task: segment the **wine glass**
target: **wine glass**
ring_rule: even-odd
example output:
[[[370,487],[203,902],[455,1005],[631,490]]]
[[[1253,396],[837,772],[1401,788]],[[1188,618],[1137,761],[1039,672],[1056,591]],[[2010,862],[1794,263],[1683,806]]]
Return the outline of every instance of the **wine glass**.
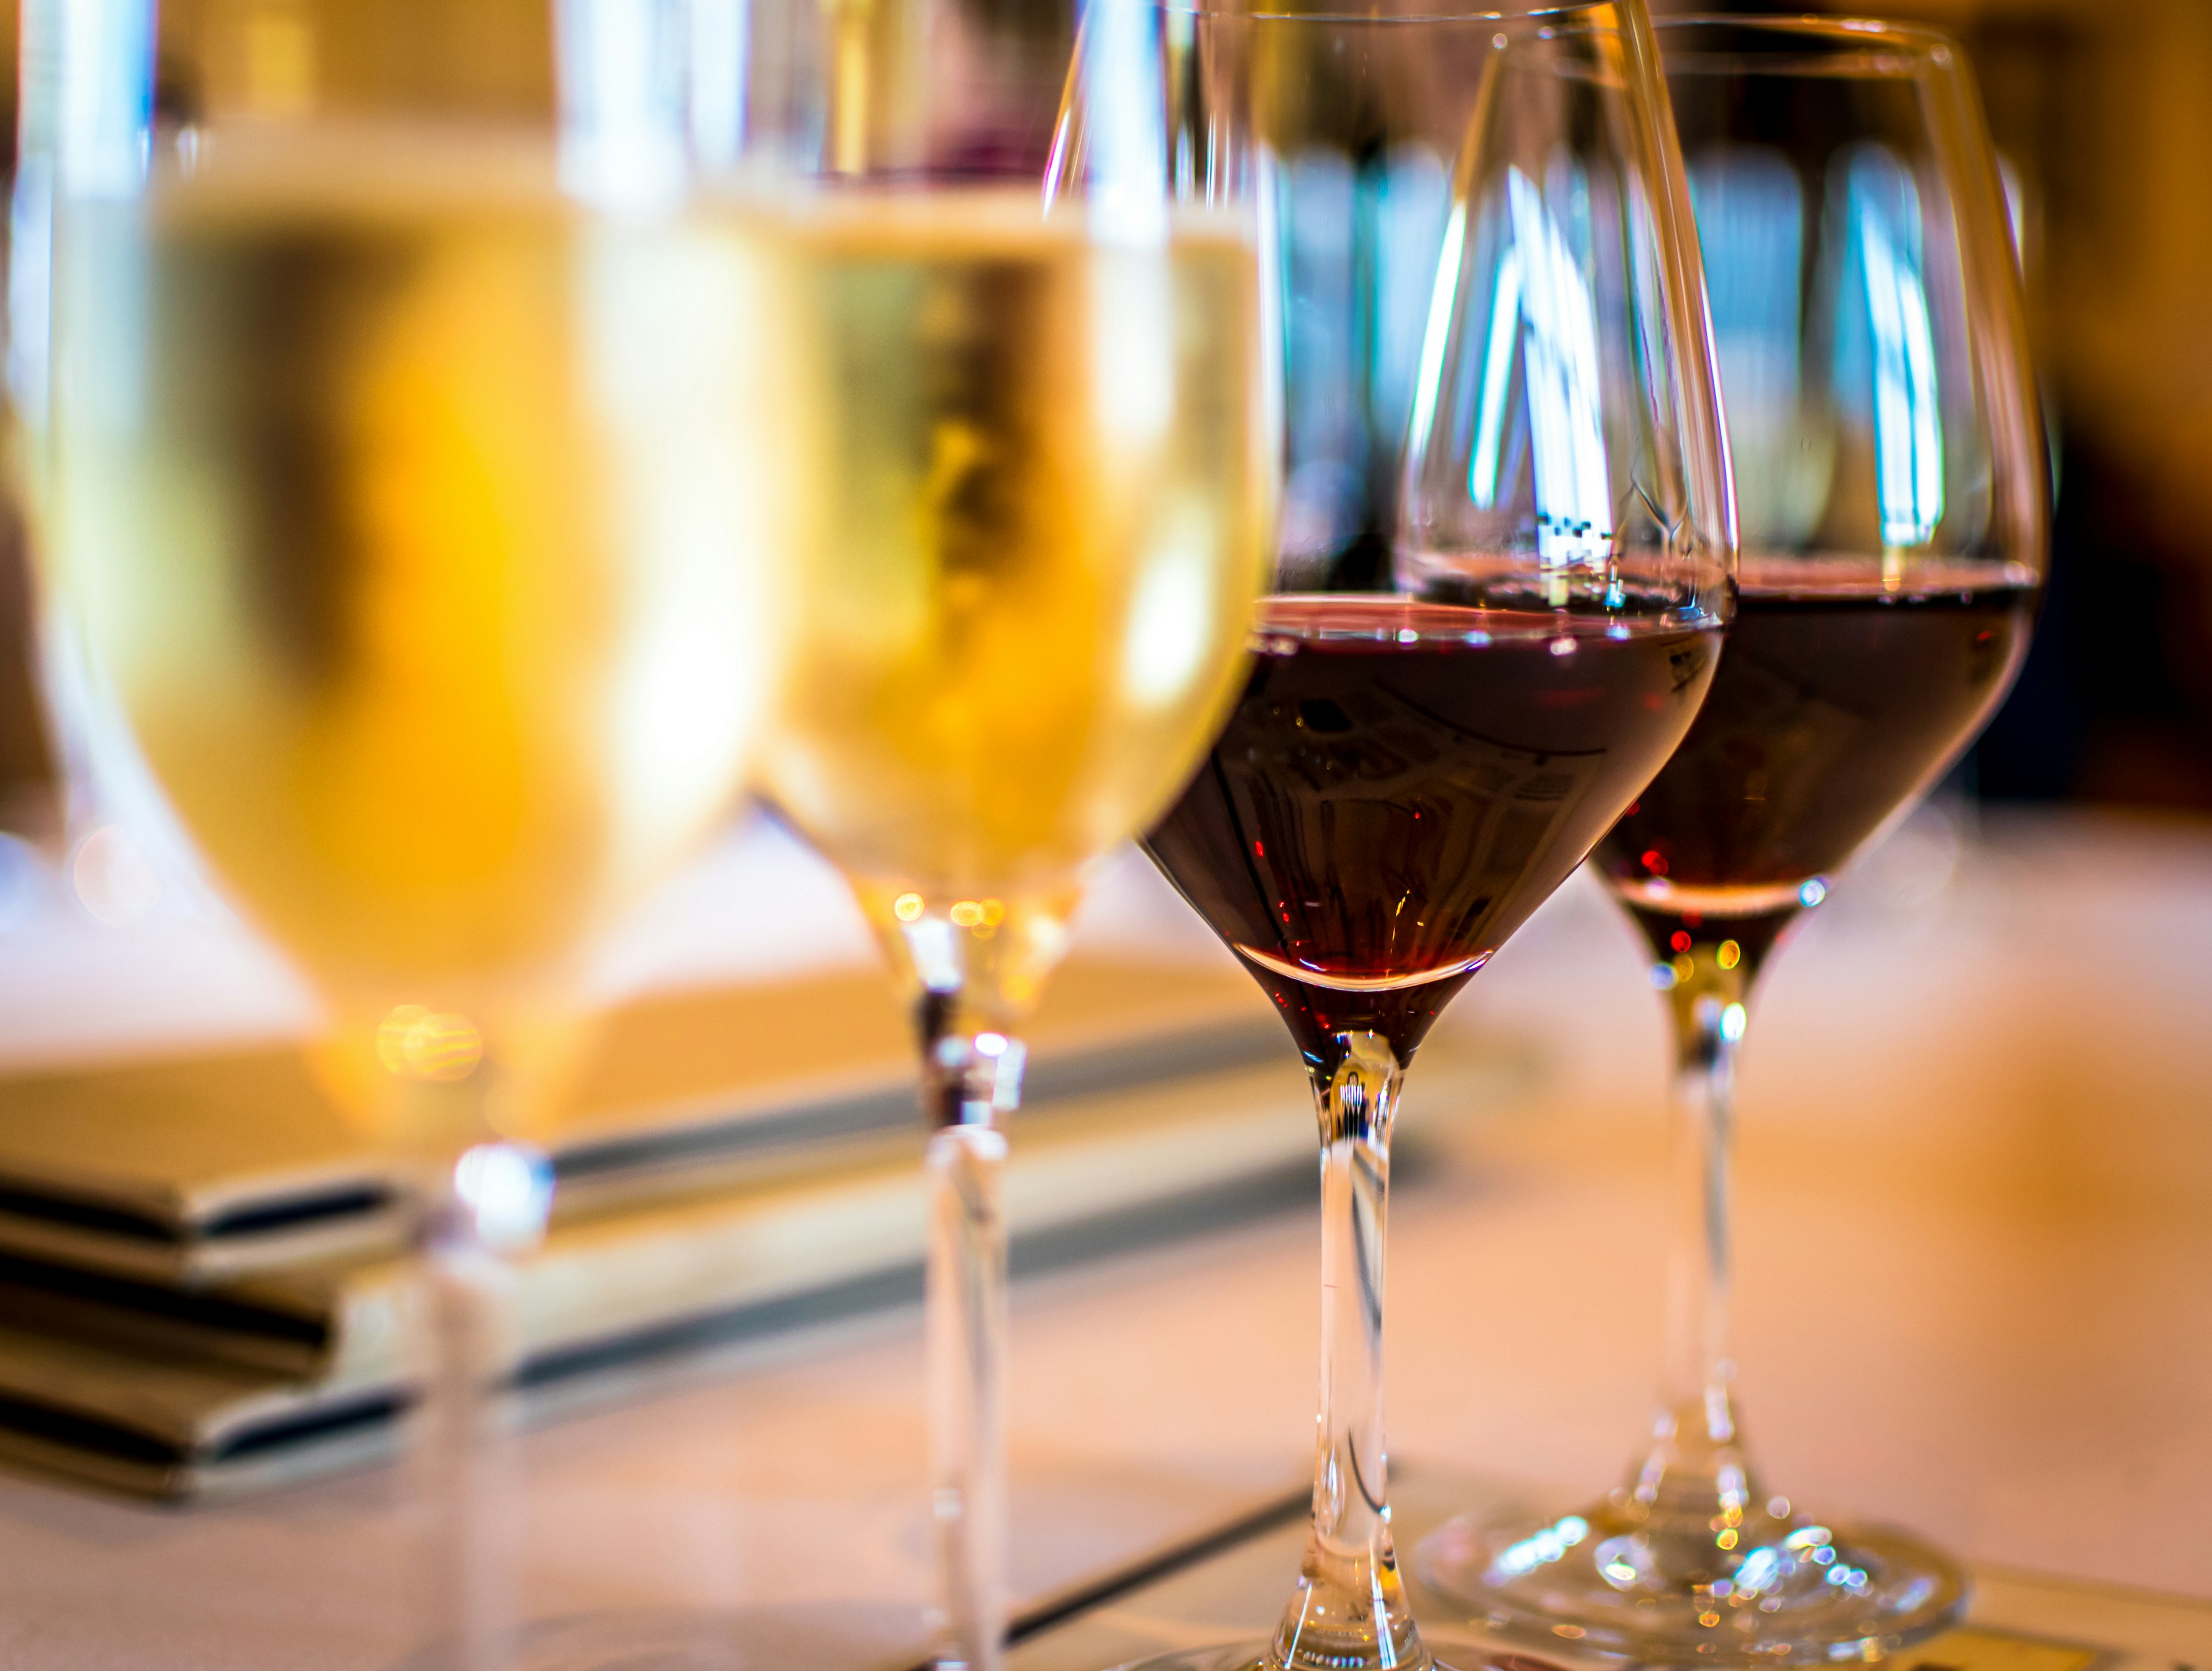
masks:
[[[507,1351],[498,1257],[536,1240],[550,1203],[550,1170],[527,1139],[573,1046],[567,991],[579,947],[727,814],[772,691],[780,591],[760,553],[778,497],[750,471],[759,423],[746,256],[719,222],[689,211],[675,109],[660,98],[646,8],[334,0],[113,0],[26,9],[33,157],[52,200],[52,393],[36,406],[55,574],[96,686],[225,892],[310,975],[332,1016],[319,1065],[349,1109],[416,1168],[427,1198],[425,1427],[443,1529],[440,1637],[471,1668],[501,1662],[506,1640],[495,1455],[476,1443]]]
[[[1861,21],[1727,19],[1665,22],[1659,29],[1707,265],[1744,540],[1739,607],[1708,702],[1678,753],[1597,850],[1603,876],[1650,945],[1674,1036],[1676,1101],[1668,1353],[1653,1440],[1620,1490],[1541,1526],[1453,1522],[1419,1552],[1422,1575],[1503,1626],[1662,1663],[1820,1662],[1884,1654],[1957,1616],[1966,1583],[1954,1563],[1903,1534],[1832,1525],[1771,1491],[1755,1468],[1740,1427],[1726,1329],[1732,1085],[1753,981],[1786,927],[1826,895],[1833,873],[1940,776],[2002,697],[2024,653],[2045,563],[2048,482],[2004,204],[1971,77],[1959,47],[1936,33]]]
[[[743,107],[722,158],[727,216],[754,255],[782,354],[772,467],[796,501],[782,554],[802,579],[787,690],[763,749],[764,797],[848,878],[913,1010],[921,1050],[927,1185],[927,1350],[939,1606],[933,1622],[939,1663],[989,1671],[1002,1662],[1008,1600],[1002,1419],[1006,1252],[1000,1183],[1024,1066],[1020,1029],[1067,942],[1067,924],[1091,865],[1155,818],[1199,759],[1243,677],[1249,623],[1272,543],[1274,476],[1253,197],[1237,179],[1179,174],[1170,155],[1167,113],[1194,66],[1186,28],[1143,0],[1106,0],[1079,27],[1074,8],[941,0],[910,8],[758,9]]]
[[[1301,163],[1345,143],[1404,164],[1440,101],[1464,99],[1449,125],[1449,190],[1413,377],[1398,525],[1389,545],[1285,546],[1255,628],[1254,669],[1212,756],[1146,843],[1154,861],[1269,993],[1308,1068],[1319,1115],[1323,1242],[1321,1394],[1311,1535],[1273,1642],[1170,1656],[1147,1666],[1313,1671],[1431,1663],[1403,1593],[1390,1533],[1382,1425],[1383,1271],[1390,1132],[1407,1066],[1443,1006],[1587,854],[1682,739],[1711,678],[1730,601],[1734,531],[1700,277],[1663,83],[1640,6],[1590,5],[1523,15],[1420,19],[1196,15],[1198,42],[1237,68],[1188,118],[1194,132],[1232,136],[1295,188]]]

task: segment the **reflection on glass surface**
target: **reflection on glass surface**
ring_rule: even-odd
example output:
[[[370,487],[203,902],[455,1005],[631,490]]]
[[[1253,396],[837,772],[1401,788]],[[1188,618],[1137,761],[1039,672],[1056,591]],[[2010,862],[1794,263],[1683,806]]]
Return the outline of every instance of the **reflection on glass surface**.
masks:
[[[1508,171],[1506,200],[1512,231],[1509,267],[1518,281],[1525,390],[1539,550],[1544,569],[1603,566],[1613,537],[1605,442],[1600,425],[1599,368],[1595,307],[1588,279],[1557,219],[1528,176],[1516,167]],[[1564,185],[1571,208],[1577,183],[1571,176]]]
[[[1356,159],[1344,148],[1313,146],[1291,155],[1278,170],[1276,218],[1284,324],[1286,485],[1280,544],[1285,555],[1302,561],[1323,562],[1356,538],[1375,514],[1370,481],[1381,453],[1392,457],[1405,430],[1449,209],[1448,168],[1434,145],[1413,138]]]
[[[1827,488],[1828,448],[1807,446],[1802,412],[1804,197],[1796,170],[1780,153],[1766,147],[1733,144],[1709,147],[1688,158],[1689,181],[1700,233],[1735,471],[1740,527],[1749,542],[1796,544],[1817,522]]]
[[[1863,312],[1838,298],[1836,380],[1847,419],[1869,417],[1874,435],[1881,543],[1886,546],[1909,547],[1926,544],[1942,518],[1944,501],[1942,425],[1929,303],[1923,273],[1920,205],[1911,177],[1897,159],[1879,145],[1867,145],[1838,162],[1841,209],[1850,230],[1840,246],[1863,283]]]

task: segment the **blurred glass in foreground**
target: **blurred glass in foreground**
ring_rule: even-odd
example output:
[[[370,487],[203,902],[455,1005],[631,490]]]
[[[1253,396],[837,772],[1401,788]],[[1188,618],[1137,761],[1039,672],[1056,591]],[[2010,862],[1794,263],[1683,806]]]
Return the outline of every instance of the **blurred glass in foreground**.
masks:
[[[760,469],[763,344],[756,264],[719,223],[687,211],[679,63],[687,11],[570,1],[556,8],[313,0],[70,0],[27,9],[23,56],[38,89],[25,121],[51,204],[51,353],[19,340],[15,374],[40,427],[53,566],[96,701],[109,707],[228,896],[308,971],[333,1013],[319,1062],[340,1100],[421,1168],[428,1237],[424,1422],[446,1514],[444,1651],[472,1671],[504,1659],[501,1451],[477,1443],[482,1389],[504,1366],[501,1256],[536,1241],[550,1200],[550,1174],[526,1139],[576,1042],[568,987],[586,939],[680,860],[738,794],[781,638],[768,549],[779,498]],[[119,854],[105,858],[101,888],[123,908],[131,889]]]

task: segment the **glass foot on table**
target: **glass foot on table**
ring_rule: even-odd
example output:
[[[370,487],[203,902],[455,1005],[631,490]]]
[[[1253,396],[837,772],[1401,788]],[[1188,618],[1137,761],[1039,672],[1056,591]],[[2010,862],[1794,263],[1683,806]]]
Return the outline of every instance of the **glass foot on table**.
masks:
[[[1261,1639],[1245,1643],[1170,1652],[1127,1662],[1114,1671],[1282,1671],[1270,1658],[1270,1644]],[[1563,1671],[1559,1666],[1513,1655],[1487,1656],[1462,1648],[1453,1650],[1449,1663],[1442,1656],[1423,1659],[1426,1671]]]
[[[1611,1503],[1540,1526],[1497,1523],[1470,1515],[1447,1523],[1417,1546],[1413,1570],[1433,1591],[1470,1609],[1475,1625],[1523,1640],[1541,1640],[1563,1651],[1600,1651],[1654,1665],[1797,1665],[1879,1658],[1944,1628],[1962,1614],[1969,1589],[1963,1571],[1942,1553],[1899,1532],[1822,1525],[1801,1516],[1751,1515],[1725,1554],[1716,1549],[1717,1536],[1662,1538]]]

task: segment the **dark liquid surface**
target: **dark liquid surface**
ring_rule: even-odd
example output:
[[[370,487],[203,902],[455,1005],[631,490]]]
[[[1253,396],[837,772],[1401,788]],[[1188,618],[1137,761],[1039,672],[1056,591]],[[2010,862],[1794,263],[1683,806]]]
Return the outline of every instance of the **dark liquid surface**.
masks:
[[[1882,596],[1878,580],[1837,594],[1791,589],[1784,566],[1747,562],[1745,584],[1709,698],[1676,755],[1599,848],[1598,861],[1613,885],[1645,910],[1678,916],[1792,911],[1800,884],[1838,868],[1889,816],[1930,783],[1972,738],[2007,688],[2027,641],[2036,593],[2028,584],[1973,585],[1986,574],[1936,570],[1906,576],[1910,589]]]
[[[1146,844],[1152,858],[1273,996],[1310,1063],[1333,1069],[1342,1032],[1374,1031],[1406,1061],[1446,1001],[1577,866],[1680,739],[1711,675],[1717,632],[1678,628],[1608,637],[1603,621],[1420,604],[1388,595],[1273,598],[1262,605],[1257,659],[1245,690],[1209,759]]]

